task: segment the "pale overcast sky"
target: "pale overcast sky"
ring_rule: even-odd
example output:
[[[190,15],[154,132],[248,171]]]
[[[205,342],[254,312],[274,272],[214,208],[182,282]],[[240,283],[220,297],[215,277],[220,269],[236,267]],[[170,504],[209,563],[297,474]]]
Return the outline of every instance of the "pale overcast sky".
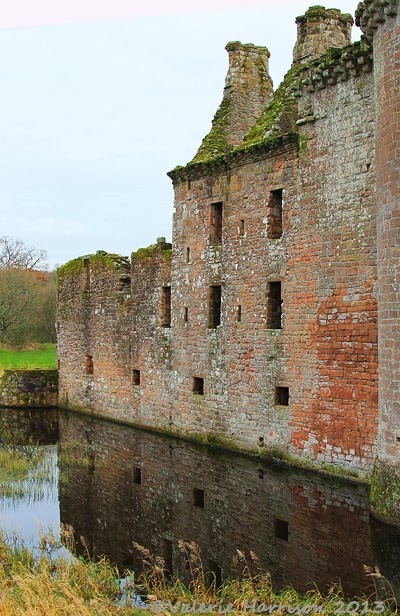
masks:
[[[270,71],[276,88],[289,66],[296,35],[295,17],[305,12],[312,2],[297,0],[177,0],[142,3],[130,0],[50,0],[15,0],[0,11],[0,70],[2,89],[0,102],[0,234],[20,238],[30,245],[47,250],[51,266],[100,249],[125,254],[154,242],[158,235],[171,239],[173,193],[167,171],[190,160],[210,126],[211,120],[221,100],[228,60],[224,47],[228,41],[238,40],[267,46],[271,52]],[[332,6],[354,15],[357,3],[350,0],[335,0]]]

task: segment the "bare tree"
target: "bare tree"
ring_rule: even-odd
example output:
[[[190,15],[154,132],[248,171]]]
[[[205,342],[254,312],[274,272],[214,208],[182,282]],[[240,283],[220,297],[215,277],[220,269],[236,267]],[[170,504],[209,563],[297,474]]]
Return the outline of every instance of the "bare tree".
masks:
[[[5,342],[12,333],[19,329],[23,323],[29,322],[31,316],[33,312],[37,295],[35,282],[30,271],[22,269],[14,268],[4,268],[0,270],[0,339]]]
[[[26,244],[21,240],[11,238],[7,236],[0,236],[0,268],[19,268],[27,270],[38,270],[42,271],[47,269],[47,262],[46,264],[47,255],[46,251],[34,248]]]

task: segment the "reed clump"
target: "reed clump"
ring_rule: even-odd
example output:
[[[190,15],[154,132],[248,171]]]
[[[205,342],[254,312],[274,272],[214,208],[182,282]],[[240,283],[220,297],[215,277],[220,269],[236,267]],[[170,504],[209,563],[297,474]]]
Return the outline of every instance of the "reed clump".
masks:
[[[387,591],[385,597],[378,598],[381,577],[378,571],[366,571],[376,585],[376,591],[370,596],[351,601],[344,599],[340,586],[333,586],[324,596],[316,589],[302,595],[289,588],[277,593],[273,591],[270,576],[262,572],[255,574],[253,570],[257,563],[256,556],[251,554],[250,559],[238,551],[236,566],[239,575],[220,584],[217,574],[206,570],[196,543],[180,542],[178,547],[189,581],[183,581],[172,575],[162,558],[152,555],[147,549],[134,544],[143,561],[143,571],[137,578],[131,573],[125,572],[125,587],[121,590],[121,573],[105,559],[94,562],[87,559],[59,555],[60,543],[50,536],[41,539],[38,555],[34,556],[24,545],[7,543],[4,537],[0,535],[0,616],[69,616],[116,615],[143,616],[147,614],[230,614],[234,616],[241,614],[317,614],[328,616],[340,613],[346,614],[397,614],[397,607],[393,593]],[[61,544],[71,547],[73,543],[71,531],[67,529],[63,534]],[[137,606],[139,593],[144,602]]]

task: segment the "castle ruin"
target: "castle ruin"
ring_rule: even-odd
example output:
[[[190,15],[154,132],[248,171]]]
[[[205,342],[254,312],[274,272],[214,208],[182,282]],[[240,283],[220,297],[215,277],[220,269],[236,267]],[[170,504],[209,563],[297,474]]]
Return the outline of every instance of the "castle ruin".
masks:
[[[366,0],[358,5],[356,21],[364,33],[360,42],[350,44],[352,16],[316,5],[297,18],[298,34],[292,66],[274,93],[268,71],[269,49],[239,42],[228,43],[229,67],[222,101],[208,133],[191,163],[170,172],[175,192],[172,247],[160,238],[154,246],[134,252],[130,259],[102,252],[71,261],[58,270],[58,319],[59,405],[136,425],[320,468],[372,478],[371,504],[377,516],[400,522],[400,348],[399,344],[400,222],[399,198],[400,100],[400,0]]]

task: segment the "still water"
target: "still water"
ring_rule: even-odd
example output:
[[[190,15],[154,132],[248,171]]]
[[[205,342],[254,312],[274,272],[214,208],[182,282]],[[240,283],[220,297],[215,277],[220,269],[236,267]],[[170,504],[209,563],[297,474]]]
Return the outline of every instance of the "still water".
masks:
[[[1,475],[0,526],[12,540],[18,535],[31,545],[41,532],[51,530],[56,536],[61,524],[73,526],[78,551],[96,557],[107,555],[112,562],[122,567],[140,568],[142,551],[138,545],[163,558],[169,570],[185,578],[188,574],[188,558],[194,551],[205,569],[222,579],[241,572],[246,565],[252,572],[268,570],[277,589],[289,584],[303,591],[316,585],[324,591],[339,578],[347,595],[352,596],[371,591],[371,578],[366,575],[365,567],[378,567],[395,588],[399,588],[400,538],[398,530],[377,524],[370,517],[368,507],[368,488],[363,484],[321,477],[313,473],[289,469],[226,452],[63,411],[20,411],[3,409],[0,414],[0,463]],[[18,477],[10,477],[4,469],[10,452],[23,460]]]

